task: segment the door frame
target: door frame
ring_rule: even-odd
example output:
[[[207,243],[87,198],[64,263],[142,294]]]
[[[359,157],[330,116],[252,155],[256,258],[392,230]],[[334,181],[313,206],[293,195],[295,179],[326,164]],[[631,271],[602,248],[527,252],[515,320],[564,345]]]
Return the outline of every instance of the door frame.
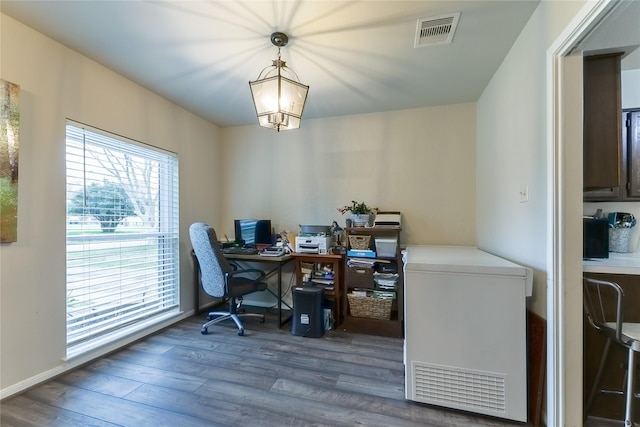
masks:
[[[547,321],[548,325],[547,344],[547,426],[583,426],[582,366],[583,362],[582,311],[582,228],[580,219],[582,212],[582,54],[572,55],[573,48],[588,34],[619,4],[613,0],[588,1],[547,51],[547,149],[548,154],[547,245]]]

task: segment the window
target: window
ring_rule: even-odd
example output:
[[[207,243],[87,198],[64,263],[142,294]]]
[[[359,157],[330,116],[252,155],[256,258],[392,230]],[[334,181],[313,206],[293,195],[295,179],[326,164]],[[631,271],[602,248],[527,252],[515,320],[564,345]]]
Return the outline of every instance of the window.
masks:
[[[179,305],[178,169],[177,155],[167,152],[75,123],[68,121],[66,131],[66,182],[67,224],[66,229],[67,355],[80,353],[122,333],[139,329],[144,322],[177,313]]]

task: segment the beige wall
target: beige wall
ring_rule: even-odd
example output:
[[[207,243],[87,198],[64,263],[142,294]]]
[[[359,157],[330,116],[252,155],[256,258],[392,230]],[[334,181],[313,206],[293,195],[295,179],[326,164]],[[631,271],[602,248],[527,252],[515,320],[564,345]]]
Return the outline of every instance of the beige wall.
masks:
[[[532,17],[487,87],[477,104],[477,239],[480,247],[498,255],[531,267],[535,270],[534,293],[528,305],[537,313],[546,318],[547,220],[548,155],[547,144],[547,76],[546,51],[582,6],[583,2],[542,2]],[[523,186],[528,187],[528,202],[521,202],[519,192]]]
[[[543,1],[534,13],[478,102],[477,135],[477,231],[478,245],[484,249],[534,268],[534,294],[528,306],[542,316],[547,317],[548,286],[559,286],[549,281],[548,248],[548,239],[551,228],[548,203],[550,183],[547,179],[553,171],[550,161],[553,153],[549,152],[549,105],[547,95],[552,83],[548,74],[547,51],[585,5],[583,1]],[[576,315],[567,316],[563,347],[568,367],[562,382],[566,385],[565,398],[561,405],[564,417],[563,426],[582,426],[581,346],[572,343],[581,343],[582,319],[581,312]],[[529,202],[519,202],[519,189],[523,184],[529,186]],[[565,195],[562,200],[575,200],[581,204],[581,195]],[[551,365],[557,355],[549,354],[546,361]],[[576,252],[573,264],[581,260],[581,255]],[[549,323],[546,328],[555,328]]]
[[[182,289],[181,294],[181,307],[187,314],[193,307],[193,292],[187,226],[197,219],[217,223],[220,187],[218,128],[196,116],[4,15],[0,15],[0,78],[21,85],[20,104],[21,116],[18,227],[18,242],[0,245],[0,381],[1,397],[51,376],[71,366],[79,361],[65,362],[65,206],[65,122],[67,118],[112,132],[178,153],[180,170],[181,270]]]
[[[222,130],[225,185],[223,189],[222,227],[229,237],[233,236],[232,221],[238,217],[254,217],[271,218],[276,231],[287,230],[297,232],[300,224],[330,224],[335,220],[344,226],[345,218],[336,209],[357,200],[382,209],[401,211],[403,223],[402,244],[440,244],[475,245],[475,104],[460,104],[381,113],[304,121],[301,128],[295,131],[278,133],[256,126],[228,128]]]
[[[635,109],[640,108],[640,69],[634,69],[632,70],[626,70],[622,71],[621,85],[622,95],[622,109]]]
[[[344,227],[347,216],[340,215],[337,209],[355,200],[383,210],[401,211],[403,217],[401,244],[430,244],[475,245],[475,104],[454,105],[304,121],[300,130],[278,133],[255,125],[221,129],[224,185],[222,189],[220,235],[234,239],[233,218],[269,218],[276,233],[285,230],[297,233],[301,224],[330,225],[334,220]],[[276,303],[269,293],[257,293],[244,298],[248,304],[269,306]],[[285,291],[292,283],[292,267],[287,266],[283,281]],[[275,290],[277,285],[274,278],[269,285]]]

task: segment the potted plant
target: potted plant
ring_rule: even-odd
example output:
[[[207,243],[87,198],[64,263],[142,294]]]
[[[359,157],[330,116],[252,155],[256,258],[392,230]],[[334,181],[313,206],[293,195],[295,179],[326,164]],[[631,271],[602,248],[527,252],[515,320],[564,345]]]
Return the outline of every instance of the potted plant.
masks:
[[[351,218],[354,227],[362,227],[370,223],[373,217],[377,211],[377,208],[373,208],[368,206],[363,202],[356,202],[354,199],[350,205],[346,205],[338,210],[343,215],[348,212],[351,214]]]

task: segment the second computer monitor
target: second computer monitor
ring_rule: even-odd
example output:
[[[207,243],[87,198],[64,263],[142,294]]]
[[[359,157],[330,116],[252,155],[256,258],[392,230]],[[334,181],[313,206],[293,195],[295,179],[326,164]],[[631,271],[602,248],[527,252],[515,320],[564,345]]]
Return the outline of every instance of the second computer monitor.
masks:
[[[239,219],[235,219],[234,223],[235,241],[244,243],[244,246],[256,246],[256,244],[265,244],[267,245],[272,244],[271,231],[271,220]]]

